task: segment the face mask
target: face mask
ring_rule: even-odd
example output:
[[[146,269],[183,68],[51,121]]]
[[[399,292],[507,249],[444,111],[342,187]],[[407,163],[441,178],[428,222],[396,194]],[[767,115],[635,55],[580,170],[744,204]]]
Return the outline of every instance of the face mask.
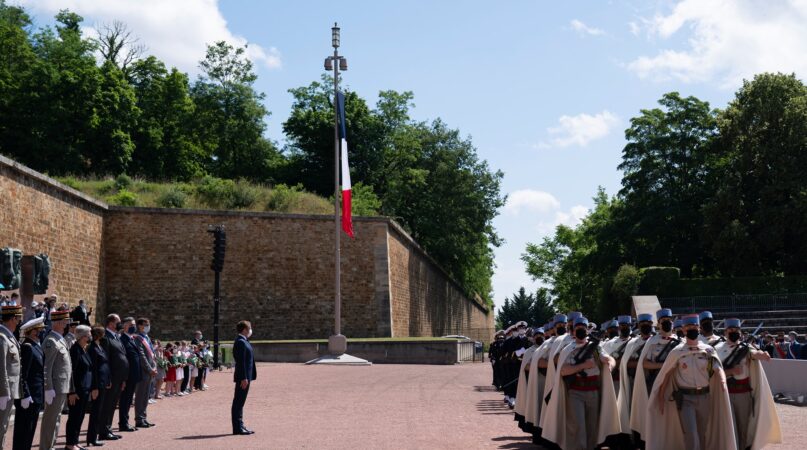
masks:
[[[732,342],[737,342],[740,338],[740,333],[738,332],[729,332],[728,335],[729,340]]]
[[[630,334],[630,329],[626,327],[620,327],[619,333],[621,337],[625,338],[629,336]]]
[[[534,341],[536,345],[541,345],[544,341],[544,337],[540,336],[539,337],[535,337]]]
[[[649,335],[650,334],[652,330],[652,326],[647,324],[645,324],[640,326],[640,330],[641,334],[645,335]]]
[[[252,329],[249,329],[247,337],[249,337],[247,338],[251,337],[253,332]]]
[[[709,334],[713,332],[713,325],[711,321],[708,321],[701,324],[701,327],[704,333]]]
[[[582,328],[579,328],[575,330],[575,336],[576,338],[582,340],[583,338],[584,340],[587,335],[587,334],[586,330]]]
[[[120,332],[122,329],[123,331],[123,324],[119,322],[119,323],[116,324],[115,329]]]
[[[661,329],[665,332],[669,332],[672,330],[672,326],[673,324],[669,321],[665,321],[661,323]]]
[[[699,333],[697,329],[690,329],[686,331],[686,335],[687,339],[694,340],[698,339]]]
[[[130,334],[134,334],[136,330],[135,326],[131,326],[127,329],[127,333]]]
[[[526,330],[520,330],[519,329],[518,334],[520,337],[524,337],[526,334]]]
[[[150,325],[146,325],[144,328],[143,332],[146,334],[148,334],[150,331]]]
[[[616,331],[609,331],[608,334],[609,338],[616,338],[618,336],[618,332]]]
[[[685,335],[683,331],[681,330],[677,330],[676,333],[679,338],[683,338]]]
[[[560,327],[556,329],[556,334],[560,336],[560,335],[564,335],[566,332],[566,331],[565,327]]]

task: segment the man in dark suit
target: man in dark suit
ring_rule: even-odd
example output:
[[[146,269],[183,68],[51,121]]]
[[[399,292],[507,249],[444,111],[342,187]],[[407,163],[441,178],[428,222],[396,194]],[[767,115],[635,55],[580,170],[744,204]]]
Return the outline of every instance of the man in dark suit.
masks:
[[[36,431],[38,418],[44,402],[44,353],[39,342],[39,334],[44,328],[44,318],[40,317],[28,321],[21,328],[21,333],[25,338],[21,346],[21,370],[20,374],[21,398],[15,401],[16,410],[14,427],[13,450],[27,450],[32,448],[32,442]]]
[[[142,352],[137,346],[132,336],[136,333],[135,319],[132,317],[128,317],[123,320],[123,331],[120,336],[125,352],[129,367],[129,372],[125,387],[120,396],[118,416],[119,420],[119,431],[130,432],[137,431],[134,427],[129,424],[129,414],[133,401],[135,391],[143,376],[141,364],[141,358],[145,358]]]
[[[235,387],[234,397],[231,409],[231,414],[233,434],[238,435],[247,435],[255,433],[246,428],[243,423],[243,409],[249,390],[251,382],[256,379],[256,366],[254,361],[253,350],[248,340],[252,333],[251,323],[248,321],[242,321],[237,324],[237,330],[238,334],[234,342],[233,351],[233,362],[235,366],[234,377]]]
[[[92,314],[93,310],[90,306],[89,311],[85,304],[85,300],[81,299],[78,306],[74,308],[71,314],[71,319],[81,325],[90,325],[89,316]]]
[[[93,327],[92,332],[93,342],[90,344],[88,352],[91,359],[93,370],[93,383],[95,388],[99,393],[97,398],[92,402],[89,421],[86,435],[88,446],[99,446],[103,445],[103,441],[98,439],[99,435],[104,436],[106,433],[106,425],[101,416],[104,402],[104,397],[111,386],[111,371],[107,355],[101,345],[101,341],[105,335],[105,330],[101,327]]]
[[[111,382],[104,395],[100,424],[103,428],[99,434],[101,440],[116,440],[122,437],[112,432],[112,420],[122,390],[125,386],[129,373],[129,364],[125,350],[118,334],[118,328],[121,324],[120,317],[116,314],[110,314],[106,319],[105,337],[101,340],[101,345],[105,352],[109,361],[111,376]]]

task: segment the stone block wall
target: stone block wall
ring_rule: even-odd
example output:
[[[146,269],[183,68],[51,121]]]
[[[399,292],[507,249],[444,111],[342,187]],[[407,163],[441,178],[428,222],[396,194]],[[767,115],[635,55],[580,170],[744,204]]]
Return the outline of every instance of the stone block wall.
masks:
[[[390,265],[390,291],[392,299],[392,327],[394,336],[439,336],[453,334],[458,334],[487,342],[491,341],[494,325],[493,314],[479,299],[469,299],[458,285],[395,223],[391,222],[388,242]]]
[[[0,247],[19,248],[25,256],[45,253],[49,255],[52,267],[50,274],[49,291],[57,293],[61,300],[75,306],[82,297],[89,306],[96,307],[103,297],[104,288],[102,243],[103,219],[107,206],[7,158],[0,156]],[[43,295],[33,297],[38,301],[43,300]],[[30,307],[30,300],[24,305]]]

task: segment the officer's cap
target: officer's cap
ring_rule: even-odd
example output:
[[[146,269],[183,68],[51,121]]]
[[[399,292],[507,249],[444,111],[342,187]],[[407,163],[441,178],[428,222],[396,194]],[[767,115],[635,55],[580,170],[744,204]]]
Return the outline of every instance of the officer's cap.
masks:
[[[564,324],[568,322],[568,319],[566,315],[562,314],[556,314],[554,318],[554,324],[557,325],[562,323]]]
[[[699,323],[699,316],[695,314],[691,314],[693,315],[687,315],[682,318],[682,325],[698,325]]]
[[[568,314],[568,320],[570,321],[574,321],[578,318],[583,317],[582,313],[577,311],[573,311]]]
[[[611,328],[616,328],[620,325],[619,324],[617,320],[611,320],[607,322],[604,325],[606,329]]]
[[[575,319],[574,320],[574,326],[581,325],[588,326],[589,322],[587,318],[581,316]]]
[[[672,313],[671,309],[667,308],[663,308],[659,310],[658,310],[656,314],[657,319],[661,319],[667,317],[672,317]]]
[[[515,324],[515,326],[516,328],[525,327],[529,326],[528,325],[526,321],[520,321]]]
[[[25,334],[28,330],[33,329],[37,329],[44,328],[44,317],[40,317],[38,318],[32,319],[23,324],[20,329],[21,333]]]
[[[741,323],[740,319],[736,318],[730,318],[725,320],[724,324],[725,328],[741,328]]]
[[[709,311],[704,311],[700,313],[699,317],[699,321],[709,320],[713,319],[713,316],[711,312]]]
[[[642,313],[644,314],[639,314],[637,318],[637,322],[653,322],[653,315],[648,313]]]

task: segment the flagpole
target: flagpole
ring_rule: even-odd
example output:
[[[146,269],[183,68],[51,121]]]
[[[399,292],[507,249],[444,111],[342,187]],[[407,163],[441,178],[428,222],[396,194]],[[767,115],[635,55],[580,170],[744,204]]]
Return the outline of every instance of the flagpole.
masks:
[[[333,60],[333,71],[334,93],[333,99],[334,113],[334,212],[335,238],[335,262],[334,335],[329,338],[329,352],[333,355],[342,355],[346,350],[346,338],[341,333],[341,253],[340,242],[341,238],[340,209],[340,147],[339,128],[338,91],[340,59],[337,51],[340,44],[340,29],[335,22],[332,31],[332,44],[334,49]]]

